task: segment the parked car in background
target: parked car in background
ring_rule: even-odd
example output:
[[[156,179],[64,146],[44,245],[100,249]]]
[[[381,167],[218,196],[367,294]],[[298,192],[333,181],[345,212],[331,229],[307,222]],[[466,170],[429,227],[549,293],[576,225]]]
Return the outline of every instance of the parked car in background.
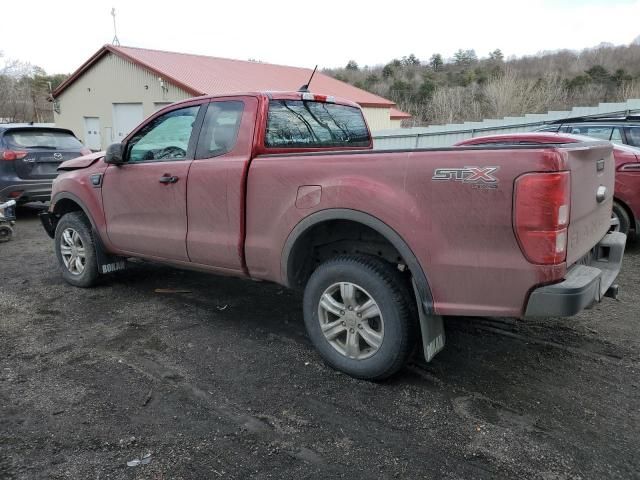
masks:
[[[0,124],[0,202],[10,199],[16,200],[19,204],[34,201],[48,201],[50,197],[53,179],[57,176],[57,168],[63,162],[90,153],[70,130],[65,129],[25,124]]]
[[[616,144],[613,151],[616,169],[616,176],[613,207],[612,212],[612,230],[622,232],[626,234],[633,230],[637,234],[640,227],[640,149]],[[563,144],[589,141],[588,137],[562,133],[531,132],[525,133],[494,135],[472,138],[459,142],[455,146],[492,145],[512,146],[517,145]]]
[[[633,116],[590,118],[579,118],[559,120],[551,123],[544,127],[537,129],[538,132],[547,132],[566,133],[591,137],[611,141],[612,143],[640,147],[640,115]]]
[[[409,358],[420,335],[427,361],[445,346],[442,316],[569,316],[617,291],[615,282],[622,260],[626,236],[618,232],[609,233],[615,174],[611,143],[593,140],[575,145],[534,145],[524,149],[508,146],[376,151],[361,109],[354,102],[308,92],[266,92],[197,97],[160,109],[109,150],[65,162],[55,183],[49,211],[40,215],[44,228],[53,239],[62,277],[73,286],[90,287],[104,274],[125,268],[128,256],[224,274],[274,282],[304,290],[303,311],[309,337],[328,365],[359,378],[382,379],[396,372]]]

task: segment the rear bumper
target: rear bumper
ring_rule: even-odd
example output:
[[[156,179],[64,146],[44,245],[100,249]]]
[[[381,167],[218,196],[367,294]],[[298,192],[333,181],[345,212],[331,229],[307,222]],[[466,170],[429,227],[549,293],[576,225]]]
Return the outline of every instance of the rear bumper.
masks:
[[[25,181],[13,182],[8,184],[4,183],[0,184],[0,201],[8,199],[10,193],[18,191],[23,193],[18,197],[13,197],[17,202],[22,203],[30,201],[46,201],[50,200],[52,188],[52,180]]]
[[[599,301],[609,292],[610,296],[616,293],[617,289],[614,282],[620,270],[626,242],[626,235],[620,232],[608,233],[593,250],[591,255],[586,263],[573,265],[568,271],[564,281],[558,283],[537,288],[530,295],[524,317],[571,316]]]

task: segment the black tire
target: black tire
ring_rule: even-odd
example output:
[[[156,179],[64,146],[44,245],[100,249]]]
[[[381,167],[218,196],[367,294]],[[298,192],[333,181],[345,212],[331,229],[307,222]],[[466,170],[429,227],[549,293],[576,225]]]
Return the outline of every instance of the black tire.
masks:
[[[631,223],[630,218],[627,212],[624,207],[617,202],[614,201],[612,211],[612,220],[615,219],[617,220],[617,225],[612,225],[612,231],[618,231],[627,235],[629,235]]]
[[[13,229],[8,225],[0,225],[0,243],[2,243],[7,242],[11,240],[13,236]]]
[[[71,212],[62,216],[56,227],[54,242],[56,255],[64,280],[73,286],[85,288],[93,286],[97,283],[99,276],[94,239],[92,233],[90,222],[82,212]],[[73,273],[65,264],[61,250],[61,246],[63,234],[67,228],[77,232],[84,250],[84,270],[80,273]]]
[[[334,258],[320,265],[312,274],[305,288],[303,305],[306,328],[312,342],[326,363],[333,368],[356,378],[371,380],[382,380],[398,372],[404,365],[414,349],[418,331],[417,316],[414,298],[408,287],[408,283],[394,266],[375,257],[352,255],[346,255]],[[349,282],[363,289],[377,304],[383,320],[384,334],[379,348],[370,357],[362,359],[350,358],[337,350],[323,334],[320,321],[320,299],[326,291],[339,282]]]

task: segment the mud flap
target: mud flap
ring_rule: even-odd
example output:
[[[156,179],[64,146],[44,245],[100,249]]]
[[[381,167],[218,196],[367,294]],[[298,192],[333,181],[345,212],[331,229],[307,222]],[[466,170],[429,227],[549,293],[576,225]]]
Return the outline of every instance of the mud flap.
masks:
[[[117,256],[109,254],[106,251],[98,233],[95,229],[92,229],[96,253],[96,258],[98,266],[98,270],[100,274],[107,274],[123,270],[127,268],[127,262],[125,257]]]
[[[443,321],[442,317],[437,315],[429,315],[425,313],[425,309],[422,303],[415,281],[412,280],[412,283],[417,303],[424,354],[426,362],[430,362],[436,354],[440,352],[445,347],[445,335]]]

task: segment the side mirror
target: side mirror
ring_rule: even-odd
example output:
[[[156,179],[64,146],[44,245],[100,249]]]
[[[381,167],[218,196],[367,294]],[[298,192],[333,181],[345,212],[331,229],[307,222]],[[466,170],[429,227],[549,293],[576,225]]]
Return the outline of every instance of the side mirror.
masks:
[[[107,164],[119,165],[125,163],[124,154],[125,149],[123,143],[113,143],[107,148],[104,160]]]

